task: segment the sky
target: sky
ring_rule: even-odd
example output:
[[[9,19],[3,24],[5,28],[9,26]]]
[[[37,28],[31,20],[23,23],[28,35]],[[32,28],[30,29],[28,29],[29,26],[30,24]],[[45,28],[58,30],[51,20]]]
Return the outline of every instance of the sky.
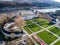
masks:
[[[1,0],[4,1],[13,1],[11,0]]]
[[[53,1],[60,2],[60,0],[51,0]],[[1,0],[4,1],[13,1],[11,0]],[[48,0],[48,1],[49,1],[50,0]]]
[[[55,0],[53,1],[60,2],[60,0]]]

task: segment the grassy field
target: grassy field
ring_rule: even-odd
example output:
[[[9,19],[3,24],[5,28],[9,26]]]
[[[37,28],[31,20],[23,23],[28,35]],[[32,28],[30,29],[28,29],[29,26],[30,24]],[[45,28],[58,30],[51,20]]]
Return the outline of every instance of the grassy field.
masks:
[[[33,21],[44,27],[47,27],[53,25],[50,23],[45,19],[39,18],[35,18],[37,19],[33,19]]]
[[[29,34],[33,33],[25,26],[24,28],[27,33]]]
[[[26,19],[26,24],[31,24],[32,22],[33,21],[27,20]]]
[[[42,45],[38,42],[37,41],[32,35],[32,39],[39,45]]]
[[[46,31],[44,31],[42,32],[37,34],[40,38],[44,40],[48,45],[57,39],[57,37],[56,37],[50,33]]]
[[[36,18],[32,20],[35,22],[41,22],[42,20],[46,20],[42,18]]]
[[[49,30],[56,34],[60,36],[60,28],[58,28],[54,26],[55,27],[50,28]]]
[[[60,41],[58,41],[58,42],[53,45],[60,45]]]
[[[33,23],[34,24],[28,25],[27,26],[34,32],[41,30],[42,28],[37,25]]]
[[[25,30],[28,34],[32,34],[34,32],[36,32],[42,29],[42,28],[37,25],[31,21],[37,22],[36,23],[43,27],[45,27],[45,28],[50,26],[54,24],[49,23],[46,19],[38,18],[35,19],[32,19],[32,21],[28,20],[26,22],[27,25],[24,27]],[[56,37],[52,34],[46,31],[46,30],[44,31],[43,31],[37,34],[40,38],[48,44],[48,45],[53,42],[58,38]],[[54,26],[51,28],[49,28],[50,31],[60,36],[60,29]],[[54,45],[60,45],[60,42],[59,44],[60,41],[58,42]],[[34,38],[35,42],[37,41],[35,40]],[[37,43],[38,45],[40,44],[38,43]],[[32,31],[33,32],[31,32],[31,31]]]

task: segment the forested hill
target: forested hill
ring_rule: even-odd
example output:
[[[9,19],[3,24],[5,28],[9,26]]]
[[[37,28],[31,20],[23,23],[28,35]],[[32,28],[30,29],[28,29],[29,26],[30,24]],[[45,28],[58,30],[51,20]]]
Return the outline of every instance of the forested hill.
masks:
[[[43,7],[50,7],[48,6],[53,7],[60,7],[60,3],[57,3],[53,4],[55,3],[51,4],[47,3],[35,2],[31,3],[25,2],[20,3],[22,2],[15,2],[7,1],[4,1],[0,2],[0,8],[9,7],[21,7],[30,6]]]

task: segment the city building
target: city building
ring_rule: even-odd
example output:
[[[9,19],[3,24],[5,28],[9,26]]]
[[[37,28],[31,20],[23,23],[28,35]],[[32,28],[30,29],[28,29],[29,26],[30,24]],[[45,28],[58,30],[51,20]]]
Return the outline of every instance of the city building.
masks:
[[[21,10],[20,12],[20,16],[22,16],[25,20],[32,19],[38,17],[38,15],[36,14],[37,13],[31,10]]]
[[[59,16],[56,20],[56,27],[60,28],[60,18]]]
[[[49,21],[50,23],[52,21],[52,17],[47,14],[43,13],[40,13],[39,16],[41,18],[43,18]]]
[[[23,35],[19,38],[12,41],[10,41],[6,44],[9,45],[35,45],[35,44],[32,40],[28,35],[25,34]]]
[[[8,37],[12,38],[19,37],[23,34],[22,26],[23,28],[25,26],[25,22],[23,18],[20,16],[15,16],[12,18],[12,21],[11,19],[8,23],[4,23],[3,27],[2,25],[2,33],[7,37]]]

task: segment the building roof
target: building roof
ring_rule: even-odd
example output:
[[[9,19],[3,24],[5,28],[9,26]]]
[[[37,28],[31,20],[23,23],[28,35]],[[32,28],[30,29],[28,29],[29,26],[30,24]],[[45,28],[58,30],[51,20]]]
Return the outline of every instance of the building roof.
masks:
[[[46,19],[50,22],[52,21],[52,17],[47,14],[41,13],[40,12],[39,17]]]
[[[57,19],[60,21],[60,15]]]
[[[21,10],[20,12],[22,16],[25,15],[30,15],[35,14],[31,11],[29,10],[25,11],[27,10]]]

